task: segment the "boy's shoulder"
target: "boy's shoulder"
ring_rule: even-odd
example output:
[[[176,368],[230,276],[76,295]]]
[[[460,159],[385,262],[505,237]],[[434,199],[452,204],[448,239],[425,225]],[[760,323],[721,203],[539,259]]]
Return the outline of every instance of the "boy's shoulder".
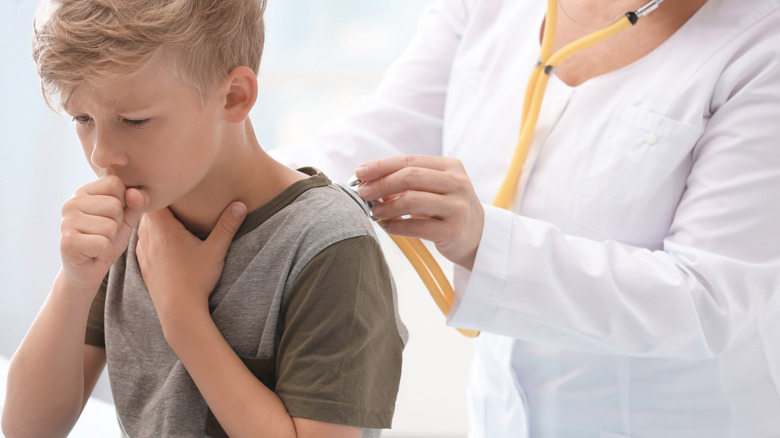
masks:
[[[310,176],[293,184],[265,206],[249,214],[236,236],[242,235],[260,227],[272,229],[277,233],[289,234],[297,240],[302,239],[309,241],[336,241],[359,236],[375,236],[372,223],[358,201],[349,195],[345,188],[333,182],[321,172],[313,168],[303,168],[299,170]]]

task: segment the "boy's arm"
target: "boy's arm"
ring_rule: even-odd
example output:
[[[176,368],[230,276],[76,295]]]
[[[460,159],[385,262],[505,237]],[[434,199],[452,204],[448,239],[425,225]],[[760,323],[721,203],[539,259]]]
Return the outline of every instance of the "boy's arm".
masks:
[[[8,382],[3,417],[3,432],[8,438],[45,436],[49,437],[66,436],[77,420],[105,364],[105,350],[83,343],[90,302],[86,296],[83,300],[63,286],[62,276],[59,276],[49,296],[12,360],[8,372]]]
[[[373,429],[386,429],[391,427],[402,367],[402,355],[405,333],[397,319],[392,278],[378,242],[373,236],[363,235],[339,241],[322,250],[308,262],[286,294],[281,308],[284,326],[277,354],[276,383],[275,390],[291,415],[316,419],[333,423],[354,424]]]
[[[254,376],[225,340],[211,318],[208,306],[208,297],[219,279],[227,250],[246,213],[246,207],[234,202],[224,212],[208,239],[201,241],[187,231],[167,209],[145,215],[139,228],[136,252],[141,270],[158,314],[166,339],[186,368],[212,411],[230,437],[255,436],[261,429],[266,436],[283,437],[360,437],[362,428],[291,417],[281,399]]]
[[[252,374],[232,349],[214,324],[206,306],[204,311],[189,313],[176,322],[170,321],[164,327],[166,338],[184,365],[220,424],[229,437],[257,437],[260,430],[263,436],[310,438],[360,438],[361,428],[299,418],[292,418],[279,397]]]
[[[126,250],[130,234],[147,202],[146,196],[136,190],[126,190],[117,177],[105,177],[82,186],[63,206],[62,235],[61,243],[62,267],[43,306],[11,361],[2,424],[5,435],[11,438],[30,436],[66,436],[78,418],[105,364],[105,349],[85,345],[85,333],[91,304],[111,265]]]

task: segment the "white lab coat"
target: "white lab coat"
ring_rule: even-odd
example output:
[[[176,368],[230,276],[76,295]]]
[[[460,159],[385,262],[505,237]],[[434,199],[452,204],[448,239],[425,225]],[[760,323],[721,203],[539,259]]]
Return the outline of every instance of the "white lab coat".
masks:
[[[544,0],[442,0],[425,12],[416,40],[387,74],[380,88],[345,119],[334,124],[308,145],[278,151],[277,157],[289,163],[315,165],[345,181],[357,164],[369,159],[405,153],[453,156],[462,160],[487,211],[483,234],[473,271],[456,269],[456,301],[448,320],[451,325],[480,330],[470,385],[470,438],[522,437],[755,438],[780,437],[780,0],[711,0],[671,38],[639,61],[573,88],[552,77],[512,212],[489,206],[507,168],[516,140],[525,83],[539,50],[538,34],[545,11]]]

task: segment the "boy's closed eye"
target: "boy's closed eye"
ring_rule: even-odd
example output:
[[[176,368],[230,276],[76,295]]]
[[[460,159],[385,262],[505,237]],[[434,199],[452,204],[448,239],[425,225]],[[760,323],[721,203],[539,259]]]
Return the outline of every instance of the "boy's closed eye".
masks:
[[[135,127],[141,127],[147,124],[150,119],[135,119],[121,118],[122,122],[130,126]],[[92,120],[90,116],[84,115],[78,116],[73,116],[71,121],[80,126],[86,126]]]
[[[129,119],[126,118],[122,119],[123,123],[135,127],[141,127],[147,124],[150,119]]]

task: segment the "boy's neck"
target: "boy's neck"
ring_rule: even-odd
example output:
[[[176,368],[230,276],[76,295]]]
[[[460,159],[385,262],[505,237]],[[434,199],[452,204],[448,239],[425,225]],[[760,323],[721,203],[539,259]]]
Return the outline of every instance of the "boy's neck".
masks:
[[[216,163],[204,181],[187,196],[173,203],[169,208],[184,226],[195,235],[208,235],[216,224],[224,209],[233,201],[242,201],[251,212],[266,204],[296,181],[304,179],[308,176],[274,160],[262,149],[256,139],[251,124],[247,119],[244,130],[240,131],[225,143],[221,156],[226,158],[222,162]]]

